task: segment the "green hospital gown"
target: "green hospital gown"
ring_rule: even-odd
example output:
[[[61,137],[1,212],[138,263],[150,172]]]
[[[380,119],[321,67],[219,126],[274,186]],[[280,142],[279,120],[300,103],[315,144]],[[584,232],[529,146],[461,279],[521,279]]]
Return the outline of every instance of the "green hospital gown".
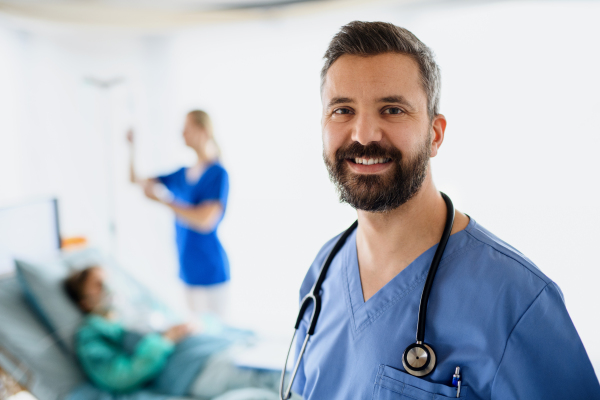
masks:
[[[76,348],[77,356],[88,378],[99,388],[115,393],[127,393],[140,388],[159,374],[164,367],[169,356],[174,350],[174,344],[157,333],[146,334],[136,345],[132,352],[126,352],[124,345],[125,328],[120,324],[106,319],[97,315],[89,315],[76,334]]]

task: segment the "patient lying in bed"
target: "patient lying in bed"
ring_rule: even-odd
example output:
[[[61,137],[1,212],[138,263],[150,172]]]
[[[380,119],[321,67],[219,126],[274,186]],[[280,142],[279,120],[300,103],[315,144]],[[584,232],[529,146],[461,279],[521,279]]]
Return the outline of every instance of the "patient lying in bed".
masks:
[[[213,398],[227,391],[244,387],[264,388],[254,393],[252,399],[275,399],[279,373],[236,368],[228,355],[232,343],[228,340],[201,334],[198,328],[190,324],[176,325],[164,332],[139,335],[128,331],[118,322],[111,306],[111,295],[106,286],[106,273],[101,267],[93,266],[77,272],[68,277],[64,285],[67,294],[86,316],[76,335],[75,342],[77,357],[87,376],[97,387],[112,393],[130,393],[143,388],[152,388],[161,393],[172,395],[188,395],[203,399]]]

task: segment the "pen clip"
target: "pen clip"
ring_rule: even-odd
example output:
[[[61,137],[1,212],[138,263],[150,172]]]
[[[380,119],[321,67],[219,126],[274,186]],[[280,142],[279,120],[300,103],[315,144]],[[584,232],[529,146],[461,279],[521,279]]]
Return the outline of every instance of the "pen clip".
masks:
[[[456,387],[457,387],[457,393],[456,397],[458,398],[460,397],[461,385],[460,367],[458,365],[455,370],[455,373],[452,378],[452,385]]]

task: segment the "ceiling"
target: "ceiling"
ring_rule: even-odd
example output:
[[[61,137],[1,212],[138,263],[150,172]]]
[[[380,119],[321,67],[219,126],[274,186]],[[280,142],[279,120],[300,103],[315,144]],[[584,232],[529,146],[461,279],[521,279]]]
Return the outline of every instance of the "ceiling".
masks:
[[[321,11],[342,5],[363,4],[368,0],[0,0],[0,13],[18,17],[63,23],[103,26],[119,26],[131,28],[156,28],[231,21]]]
[[[317,0],[1,0],[0,4],[4,5],[21,6],[32,8],[38,7],[43,8],[50,7],[91,7],[114,8],[126,8],[135,9],[140,11],[147,10],[178,11],[210,11],[228,9],[241,9],[273,7],[298,3],[314,2]]]

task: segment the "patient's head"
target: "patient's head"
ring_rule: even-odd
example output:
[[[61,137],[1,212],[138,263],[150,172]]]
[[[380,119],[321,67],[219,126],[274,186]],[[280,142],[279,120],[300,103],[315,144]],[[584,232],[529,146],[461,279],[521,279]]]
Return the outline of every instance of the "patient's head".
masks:
[[[102,267],[96,266],[92,266],[72,273],[65,281],[64,284],[65,291],[74,303],[85,313],[91,313],[106,314],[109,310],[109,296],[107,292],[105,284],[106,278],[106,272]]]

